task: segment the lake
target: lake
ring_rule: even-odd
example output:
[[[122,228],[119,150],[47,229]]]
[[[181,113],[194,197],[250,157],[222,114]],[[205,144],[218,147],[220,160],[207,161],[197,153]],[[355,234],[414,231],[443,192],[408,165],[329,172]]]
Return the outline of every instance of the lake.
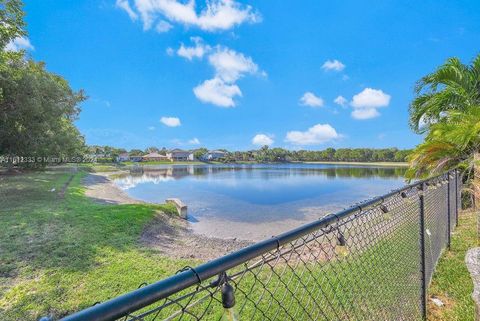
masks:
[[[216,237],[255,240],[263,239],[319,218],[329,213],[334,212],[366,199],[384,194],[405,184],[403,177],[406,168],[396,167],[380,167],[352,165],[308,164],[257,164],[253,165],[173,165],[145,166],[130,170],[130,174],[117,178],[113,181],[131,197],[148,202],[163,203],[168,198],[180,198],[188,207],[188,219],[194,232]]]

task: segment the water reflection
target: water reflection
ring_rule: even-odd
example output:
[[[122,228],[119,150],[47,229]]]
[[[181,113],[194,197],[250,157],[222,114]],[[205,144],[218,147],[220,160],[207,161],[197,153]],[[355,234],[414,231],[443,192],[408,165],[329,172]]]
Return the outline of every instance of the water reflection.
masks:
[[[194,165],[176,166],[151,166],[132,168],[129,174],[116,178],[115,183],[133,197],[150,202],[163,203],[165,199],[172,197],[180,198],[189,208],[189,217],[201,223],[204,220],[215,218],[231,221],[255,223],[292,219],[302,220],[308,217],[323,215],[328,211],[336,210],[370,197],[383,194],[404,184],[403,176],[406,169],[391,167],[349,166],[310,164],[283,164],[281,165],[226,165],[198,166]]]
[[[118,178],[114,181],[123,189],[135,188],[138,184],[149,183],[158,184],[167,182],[173,180],[179,180],[193,176],[197,179],[211,179],[213,176],[228,173],[234,178],[242,179],[259,177],[264,180],[293,178],[307,176],[319,176],[330,179],[341,178],[402,178],[405,173],[405,168],[399,167],[342,166],[337,165],[288,164],[284,165],[214,165],[206,166],[200,165],[144,166],[129,169],[129,174]]]

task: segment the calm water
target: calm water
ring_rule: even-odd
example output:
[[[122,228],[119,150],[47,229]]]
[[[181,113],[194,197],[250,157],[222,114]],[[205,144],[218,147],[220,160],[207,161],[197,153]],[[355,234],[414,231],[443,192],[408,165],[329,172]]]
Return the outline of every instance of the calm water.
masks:
[[[382,194],[404,185],[404,168],[310,164],[283,164],[281,165],[209,165],[145,166],[142,171],[132,172],[127,176],[116,179],[114,182],[134,198],[150,202],[163,203],[168,197],[180,198],[188,207],[189,219],[194,227],[203,222],[231,222],[245,223],[242,228],[248,228],[248,224],[258,224],[285,220],[302,222],[323,216],[329,212],[338,210],[365,199]],[[223,227],[228,229],[232,226],[227,224]],[[206,232],[205,227],[200,232]]]

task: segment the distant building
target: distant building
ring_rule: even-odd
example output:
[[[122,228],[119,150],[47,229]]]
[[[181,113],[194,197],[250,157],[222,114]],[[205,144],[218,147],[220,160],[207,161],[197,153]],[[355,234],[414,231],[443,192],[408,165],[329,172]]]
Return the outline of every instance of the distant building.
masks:
[[[205,154],[202,156],[202,160],[209,161],[213,161],[221,159],[225,157],[227,153],[223,151],[217,150],[213,150],[215,151],[210,151]]]
[[[170,160],[167,156],[159,154],[160,153],[153,152],[148,154],[142,157],[142,161],[166,161]]]
[[[188,158],[189,161],[195,161],[196,159],[193,152],[190,152]]]
[[[143,158],[143,156],[142,155],[139,155],[135,156],[130,156],[130,160],[133,162],[141,162]]]
[[[130,155],[127,153],[122,153],[118,155],[116,159],[117,159],[117,162],[121,162],[130,161]]]
[[[187,161],[194,155],[190,156],[192,153],[188,151],[186,151],[179,149],[175,149],[168,152],[167,153],[167,158],[171,160],[172,161]]]

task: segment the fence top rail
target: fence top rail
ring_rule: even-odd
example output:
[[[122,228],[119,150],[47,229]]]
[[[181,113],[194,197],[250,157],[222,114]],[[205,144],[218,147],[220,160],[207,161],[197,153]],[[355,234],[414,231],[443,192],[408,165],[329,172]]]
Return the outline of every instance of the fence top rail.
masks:
[[[457,173],[456,168],[445,173],[426,179],[415,182],[378,197],[373,198],[335,213],[327,215],[317,220],[268,239],[262,241],[195,267],[195,268],[188,267],[174,275],[152,284],[140,288],[104,302],[90,307],[65,317],[59,321],[113,321],[156,302],[220,274],[230,269],[245,263],[254,258],[267,253],[308,234],[332,224],[351,215],[383,203],[388,198],[414,188],[420,188],[423,184],[443,177],[447,174]]]

